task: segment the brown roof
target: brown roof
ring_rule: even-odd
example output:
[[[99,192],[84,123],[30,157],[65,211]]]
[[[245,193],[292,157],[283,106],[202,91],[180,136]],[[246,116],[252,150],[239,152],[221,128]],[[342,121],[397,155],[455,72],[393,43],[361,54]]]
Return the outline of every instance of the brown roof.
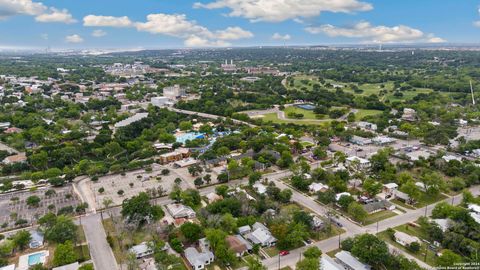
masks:
[[[6,157],[7,160],[12,163],[21,162],[26,161],[27,159],[26,155],[23,153],[19,154],[18,154]]]
[[[234,251],[236,253],[241,253],[246,251],[247,250],[247,246],[239,240],[236,236],[230,235],[225,238],[230,249]]]

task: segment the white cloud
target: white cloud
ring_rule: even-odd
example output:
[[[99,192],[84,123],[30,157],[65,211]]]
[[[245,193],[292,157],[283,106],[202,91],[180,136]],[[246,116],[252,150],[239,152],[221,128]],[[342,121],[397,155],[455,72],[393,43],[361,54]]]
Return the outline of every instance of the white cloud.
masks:
[[[70,35],[65,37],[65,41],[68,43],[80,43],[84,41],[82,37],[77,34],[72,34],[74,35]]]
[[[184,45],[188,47],[223,47],[230,46],[231,44],[227,42],[221,40],[213,41],[194,35],[192,35],[185,39]]]
[[[13,16],[25,15],[30,16],[35,16],[35,20],[39,22],[53,22],[72,23],[76,21],[71,14],[65,9],[59,9],[52,7],[46,7],[43,3],[39,2],[34,2],[31,0],[0,0],[0,19],[6,19]]]
[[[473,24],[475,27],[479,27],[480,29],[480,21],[476,21],[474,22],[473,23]]]
[[[166,35],[183,39],[186,46],[193,47],[222,46],[229,46],[228,40],[235,40],[254,37],[253,33],[238,27],[229,27],[223,30],[212,31],[192,20],[188,20],[185,14],[170,14],[158,13],[158,14],[148,14],[145,22],[132,22],[127,16],[120,17],[89,15],[83,18],[85,26],[110,27],[135,27],[137,31]]]
[[[40,37],[44,40],[48,40],[49,39],[49,35],[45,33],[43,34],[41,34]]]
[[[5,19],[9,17],[20,15],[28,15],[33,16],[40,15],[48,9],[45,5],[41,3],[33,2],[30,0],[0,0],[0,18]]]
[[[92,33],[92,36],[95,37],[102,37],[106,35],[107,33],[104,31],[100,29],[96,30],[95,29]]]
[[[338,12],[349,13],[357,11],[367,11],[373,8],[371,4],[357,0],[216,0],[207,4],[201,3],[195,3],[193,7],[198,8],[216,9],[227,8],[232,9],[228,16],[237,17],[243,17],[255,21],[279,22],[291,19],[302,18],[306,18],[319,16],[321,12]]]
[[[372,26],[369,22],[363,21],[349,27],[339,27],[328,24],[315,27],[309,27],[305,28],[306,31],[313,34],[325,34],[332,37],[337,37],[358,38],[368,42],[382,43],[417,42],[446,42],[443,39],[436,37],[432,34],[425,34],[420,30],[402,25],[390,27],[386,26]]]
[[[239,27],[229,27],[224,30],[216,31],[215,34],[216,38],[220,39],[221,40],[235,40],[249,38],[251,38],[255,35],[249,31],[247,31]]]
[[[133,22],[126,16],[120,17],[106,16],[88,15],[83,18],[83,22],[84,26],[101,27],[133,27]]]
[[[290,38],[292,37],[288,34],[282,35],[278,33],[274,33],[272,37],[272,39],[277,40],[282,40],[284,41],[292,39]]]
[[[44,13],[39,15],[35,17],[35,20],[39,22],[60,22],[68,24],[74,23],[77,21],[73,18],[72,14],[70,14],[68,10],[64,9],[60,10],[55,8],[50,8],[50,13]]]

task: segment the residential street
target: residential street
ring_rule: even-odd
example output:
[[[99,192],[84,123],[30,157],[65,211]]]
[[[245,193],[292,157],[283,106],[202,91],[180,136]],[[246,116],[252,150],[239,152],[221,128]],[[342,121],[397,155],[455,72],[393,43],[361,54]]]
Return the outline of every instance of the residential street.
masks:
[[[89,246],[90,252],[95,269],[99,269],[118,270],[118,266],[112,251],[106,239],[106,235],[101,220],[100,214],[91,214],[82,218],[82,223],[84,230],[87,242]]]

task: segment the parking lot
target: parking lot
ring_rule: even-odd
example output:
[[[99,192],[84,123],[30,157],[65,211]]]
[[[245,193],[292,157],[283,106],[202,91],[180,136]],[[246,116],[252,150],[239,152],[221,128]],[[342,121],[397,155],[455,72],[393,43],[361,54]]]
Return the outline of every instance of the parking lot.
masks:
[[[158,196],[160,193],[167,194],[171,191],[172,187],[175,183],[175,179],[181,178],[180,187],[184,189],[192,187],[187,181],[170,166],[163,166],[156,164],[152,164],[152,172],[146,172],[144,169],[124,173],[125,175],[118,174],[105,176],[100,178],[95,182],[91,182],[91,186],[92,191],[95,195],[95,199],[98,207],[103,209],[104,205],[104,200],[108,198],[112,200],[112,205],[119,205],[126,199],[137,195],[141,192],[145,192],[155,189],[154,195]],[[164,168],[170,171],[168,175],[162,175],[161,172]],[[123,191],[123,194],[119,194],[119,191]],[[98,191],[103,188],[103,192]]]
[[[40,188],[35,191],[24,191],[5,194],[0,195],[0,224],[2,224],[2,230],[12,229],[16,227],[15,223],[19,220],[23,220],[28,222],[22,225],[33,224],[38,218],[49,212],[56,212],[65,207],[72,207],[74,208],[81,203],[81,202],[70,185],[65,187],[57,188]],[[28,206],[26,202],[27,198],[31,196],[38,196],[40,200],[38,207]],[[45,193],[50,189],[56,192],[47,196]]]

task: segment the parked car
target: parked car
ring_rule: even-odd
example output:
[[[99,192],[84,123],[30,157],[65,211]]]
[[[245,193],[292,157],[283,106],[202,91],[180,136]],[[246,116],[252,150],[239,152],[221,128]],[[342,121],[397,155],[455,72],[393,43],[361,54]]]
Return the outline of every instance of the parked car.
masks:
[[[285,256],[289,254],[289,251],[285,250],[281,251],[279,253],[280,256]]]

